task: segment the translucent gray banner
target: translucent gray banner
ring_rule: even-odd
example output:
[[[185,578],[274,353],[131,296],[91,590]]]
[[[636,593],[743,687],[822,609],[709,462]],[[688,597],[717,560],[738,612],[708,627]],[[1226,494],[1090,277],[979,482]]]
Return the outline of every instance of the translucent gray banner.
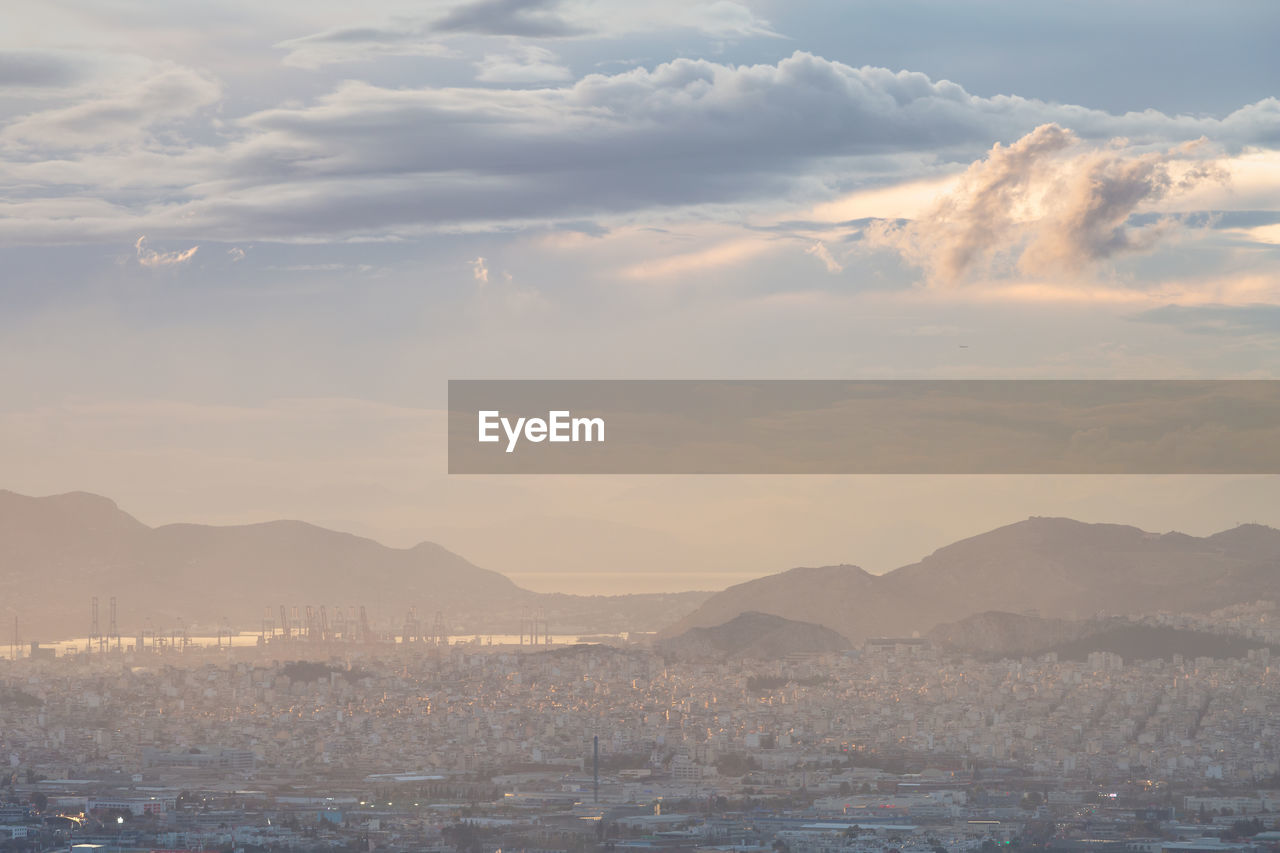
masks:
[[[1280,474],[1280,381],[1004,380],[844,381],[736,380],[450,380],[449,385],[449,471],[460,474]]]

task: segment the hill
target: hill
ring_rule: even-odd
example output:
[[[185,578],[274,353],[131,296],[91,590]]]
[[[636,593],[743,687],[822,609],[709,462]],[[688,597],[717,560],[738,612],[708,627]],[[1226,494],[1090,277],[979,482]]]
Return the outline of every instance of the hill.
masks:
[[[747,658],[773,660],[797,653],[836,652],[851,648],[849,641],[834,631],[812,623],[797,621],[759,612],[746,612],[723,624],[708,628],[694,628],[659,642],[656,648],[663,653],[685,658]]]
[[[802,622],[809,622],[825,626],[845,636],[851,636],[837,626],[848,625],[844,611],[851,605],[871,613],[881,601],[875,577],[855,565],[798,568],[734,585],[709,597],[702,605],[667,631],[666,636],[673,636],[689,629],[721,625],[746,612],[767,613]],[[860,638],[878,633],[873,630],[854,634]]]
[[[875,577],[853,566],[796,569],[738,585],[710,597],[703,605],[669,629],[670,634],[721,623],[741,612],[756,611],[816,622],[858,642],[870,636],[905,636],[987,611],[1036,612],[1042,617],[1069,620],[1160,611],[1200,612],[1261,599],[1280,600],[1280,530],[1251,524],[1203,538],[1178,533],[1152,534],[1131,526],[1085,523],[1063,518],[1031,518],[943,547],[917,563]]]
[[[120,633],[131,637],[149,622],[155,629],[170,629],[183,620],[191,630],[212,632],[225,621],[237,627],[258,629],[265,613],[276,622],[280,605],[367,606],[371,619],[390,630],[399,629],[410,606],[428,618],[442,611],[449,631],[517,633],[523,609],[543,610],[553,633],[654,629],[695,607],[707,594],[596,596],[543,595],[524,590],[503,575],[480,567],[429,541],[407,549],[390,548],[372,540],[293,520],[220,527],[185,523],[149,528],[102,496],[79,493],[34,498],[0,490],[0,610],[6,629],[17,615],[24,638],[45,640],[88,635],[91,597],[99,597],[101,630],[107,630],[108,598],[117,597]]]

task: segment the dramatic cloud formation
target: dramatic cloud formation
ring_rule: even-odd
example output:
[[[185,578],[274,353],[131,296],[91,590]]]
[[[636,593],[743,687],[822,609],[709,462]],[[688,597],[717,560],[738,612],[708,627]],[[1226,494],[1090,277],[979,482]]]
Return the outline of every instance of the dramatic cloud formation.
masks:
[[[1089,266],[1120,253],[1147,250],[1178,224],[1167,217],[1142,226],[1130,223],[1133,213],[1178,191],[1226,175],[1212,163],[1195,159],[1197,146],[1184,146],[1164,152],[1133,153],[1119,146],[1079,151],[1079,141],[1073,133],[1055,124],[1046,123],[1007,147],[997,143],[986,158],[971,165],[954,191],[942,197],[928,213],[906,224],[878,221],[867,228],[868,244],[893,248],[935,280],[955,283],[971,273],[982,275],[1013,271],[1048,277],[1077,273]]]
[[[178,265],[189,261],[196,253],[199,247],[193,246],[185,250],[160,253],[145,247],[146,235],[139,237],[135,244],[136,259],[142,267],[155,268]]]
[[[593,74],[560,88],[390,88],[351,80],[306,104],[288,104],[250,114],[181,152],[152,151],[143,170],[134,151],[125,155],[99,150],[102,138],[139,132],[169,117],[184,116],[216,97],[217,85],[176,67],[117,97],[29,115],[3,128],[3,136],[83,146],[62,159],[56,170],[16,158],[0,162],[0,173],[28,188],[25,197],[0,224],[0,241],[131,231],[207,239],[306,239],[365,236],[465,225],[580,219],[646,210],[816,193],[868,156],[915,169],[919,155],[971,159],[993,142],[1018,138],[1041,124],[1058,122],[1090,140],[1126,135],[1136,144],[1185,141],[1205,135],[1231,149],[1280,133],[1280,111],[1273,101],[1247,106],[1221,119],[1168,116],[1152,111],[1122,115],[1007,96],[985,98],[917,73],[850,67],[799,51],[775,65],[730,66],[702,60],[681,60],[609,75]],[[109,189],[127,165],[132,180],[156,187],[121,210]],[[61,188],[73,177],[78,195],[74,217],[56,209],[68,202]],[[545,67],[544,54],[526,54]]]

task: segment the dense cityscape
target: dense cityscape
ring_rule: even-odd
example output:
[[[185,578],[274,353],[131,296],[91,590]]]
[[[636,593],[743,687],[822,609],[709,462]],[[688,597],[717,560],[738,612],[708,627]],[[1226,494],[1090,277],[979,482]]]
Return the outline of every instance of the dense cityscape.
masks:
[[[673,656],[646,637],[587,643],[500,644],[440,641],[340,643],[275,636],[247,646],[94,647],[57,655],[37,647],[0,666],[0,849],[31,850],[97,845],[110,850],[431,850],[484,853],[500,850],[703,849],[792,851],[984,850],[995,844],[1063,850],[1220,851],[1254,849],[1280,841],[1280,679],[1266,646],[1236,658],[1126,660],[1108,651],[1083,658],[978,659],[918,638],[879,638],[845,652],[795,653],[773,660]],[[1160,615],[1151,621],[1194,627],[1208,623],[1270,641],[1269,604],[1199,616]]]

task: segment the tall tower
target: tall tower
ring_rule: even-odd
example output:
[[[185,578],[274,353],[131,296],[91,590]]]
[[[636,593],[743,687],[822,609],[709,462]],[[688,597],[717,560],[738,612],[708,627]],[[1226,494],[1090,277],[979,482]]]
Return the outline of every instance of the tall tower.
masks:
[[[121,651],[121,641],[117,621],[117,600],[116,596],[111,596],[109,600],[109,623],[107,639],[108,648],[110,648],[111,642],[114,641],[116,651]]]
[[[91,625],[88,640],[88,651],[92,652],[96,643],[101,651],[102,639],[99,616],[99,603],[97,595],[91,598]]]
[[[532,636],[533,630],[531,624],[531,615],[528,607],[522,609],[519,622],[519,636],[520,634],[519,644],[524,646],[526,636]]]

